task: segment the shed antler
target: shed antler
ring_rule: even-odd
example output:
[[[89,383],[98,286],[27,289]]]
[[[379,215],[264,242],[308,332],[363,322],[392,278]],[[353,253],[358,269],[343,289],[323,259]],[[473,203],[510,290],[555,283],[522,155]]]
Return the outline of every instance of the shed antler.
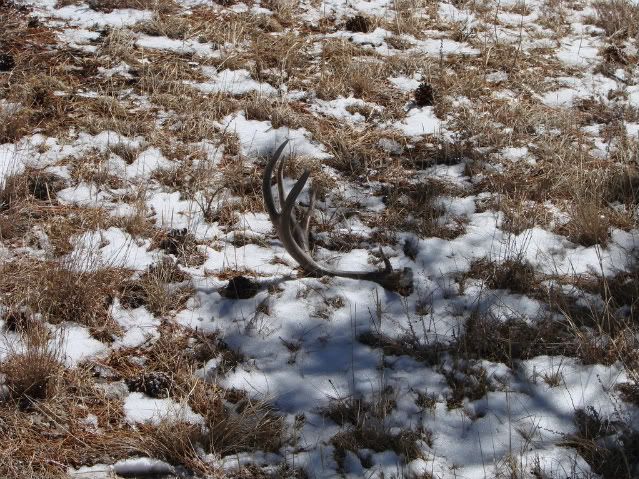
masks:
[[[311,256],[309,244],[309,231],[311,218],[315,202],[315,189],[312,190],[309,207],[305,213],[300,224],[297,220],[294,210],[296,201],[311,173],[307,169],[297,181],[287,197],[284,196],[283,177],[283,172],[285,160],[281,159],[277,172],[277,184],[280,207],[278,212],[272,192],[271,183],[273,171],[289,140],[281,144],[266,165],[263,177],[263,193],[266,210],[285,249],[308,274],[335,276],[376,282],[385,288],[404,294],[410,294],[413,287],[413,274],[411,268],[405,268],[401,271],[394,271],[390,262],[381,249],[379,250],[385,265],[383,270],[370,272],[333,270],[319,264]]]

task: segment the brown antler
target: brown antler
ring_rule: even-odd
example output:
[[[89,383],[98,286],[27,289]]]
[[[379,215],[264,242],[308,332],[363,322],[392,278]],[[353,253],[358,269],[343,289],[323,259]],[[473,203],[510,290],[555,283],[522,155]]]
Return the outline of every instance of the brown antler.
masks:
[[[334,270],[325,267],[317,263],[310,254],[309,241],[309,231],[311,217],[315,202],[315,189],[312,190],[310,205],[303,218],[301,224],[297,221],[294,209],[297,198],[303,189],[310,175],[310,171],[306,169],[286,198],[284,194],[283,181],[284,158],[277,169],[277,184],[280,206],[280,211],[278,211],[272,193],[271,182],[274,168],[289,140],[281,144],[266,165],[263,177],[263,193],[266,210],[285,249],[306,272],[315,275],[325,275],[372,281],[377,283],[386,288],[404,294],[410,294],[413,287],[413,274],[411,268],[405,268],[401,271],[394,271],[390,262],[381,249],[379,250],[385,265],[384,270],[367,272]]]

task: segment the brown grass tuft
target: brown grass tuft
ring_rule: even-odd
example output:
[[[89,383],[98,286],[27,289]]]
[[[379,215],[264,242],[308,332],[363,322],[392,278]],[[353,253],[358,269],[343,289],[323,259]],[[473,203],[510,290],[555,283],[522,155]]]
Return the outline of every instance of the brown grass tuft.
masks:
[[[639,6],[628,0],[604,0],[593,3],[596,13],[594,21],[596,25],[603,29],[608,37],[617,39],[630,38],[635,38],[639,33]]]
[[[0,365],[0,372],[6,376],[5,383],[9,391],[9,397],[18,403],[21,408],[31,408],[35,401],[44,400],[55,392],[55,384],[64,367],[55,346],[55,341],[52,345],[49,341],[49,334],[42,324],[35,323],[28,329],[23,331],[24,346],[22,350],[10,352],[8,356]]]
[[[165,258],[160,263],[151,266],[139,279],[126,281],[120,284],[120,301],[124,307],[134,308],[145,306],[149,311],[158,316],[163,317],[184,307],[189,298],[193,295],[193,287],[189,276],[180,270],[179,266],[171,259]]]
[[[87,326],[96,337],[107,340],[119,329],[111,319],[109,313],[109,303],[116,290],[116,285],[123,279],[125,272],[115,269],[105,269],[92,272],[76,271],[59,262],[51,261],[20,260],[0,265],[0,290],[7,303],[26,307],[35,312],[43,314],[46,320],[54,324],[66,322],[74,322]]]

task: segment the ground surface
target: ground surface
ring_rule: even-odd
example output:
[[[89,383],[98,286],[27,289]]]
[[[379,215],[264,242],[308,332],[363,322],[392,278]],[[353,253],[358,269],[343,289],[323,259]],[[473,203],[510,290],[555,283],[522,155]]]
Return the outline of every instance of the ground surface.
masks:
[[[639,185],[639,5],[623,0],[581,1],[271,0],[249,2],[184,0],[0,0],[0,432],[0,476],[11,478],[188,477],[639,478],[639,273],[637,248]],[[311,241],[316,260],[343,269],[380,269],[380,245],[395,269],[412,268],[414,287],[399,294],[363,280],[307,277],[281,245],[264,211],[260,180],[267,157],[287,138],[286,191],[307,167],[318,194]],[[308,187],[299,202],[308,206]]]

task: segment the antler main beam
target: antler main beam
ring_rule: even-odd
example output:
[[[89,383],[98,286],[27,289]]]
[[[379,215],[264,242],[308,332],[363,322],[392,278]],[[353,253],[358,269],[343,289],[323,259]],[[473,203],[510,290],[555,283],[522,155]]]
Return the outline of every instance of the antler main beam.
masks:
[[[372,281],[377,283],[385,288],[405,294],[410,294],[413,286],[413,276],[411,268],[405,268],[401,271],[394,271],[390,262],[381,249],[379,250],[385,265],[384,270],[374,271],[353,271],[333,270],[317,263],[311,256],[309,245],[309,233],[311,217],[315,203],[316,191],[312,189],[310,205],[299,224],[294,211],[297,199],[310,177],[310,171],[306,169],[286,198],[284,194],[283,175],[285,160],[281,159],[277,172],[277,184],[280,207],[279,212],[273,197],[271,184],[274,169],[288,143],[287,139],[278,148],[268,162],[265,168],[263,178],[263,194],[265,207],[278,236],[286,250],[307,273],[321,276],[325,275]]]

